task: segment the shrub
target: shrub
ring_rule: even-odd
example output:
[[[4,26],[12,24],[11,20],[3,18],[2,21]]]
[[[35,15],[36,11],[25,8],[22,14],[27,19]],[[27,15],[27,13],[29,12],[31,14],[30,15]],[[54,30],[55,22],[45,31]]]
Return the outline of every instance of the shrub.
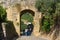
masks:
[[[0,22],[5,22],[6,20],[6,11],[1,5],[0,7]]]
[[[56,12],[57,8],[57,3],[59,3],[60,1],[58,0],[37,0],[35,6],[38,10],[38,11],[43,13],[44,17],[42,25],[42,30],[46,32],[50,31],[50,25],[51,27],[54,23],[54,16],[59,13]]]
[[[46,32],[46,33],[50,31],[50,21],[46,19],[43,20],[42,31]]]
[[[27,20],[29,22],[33,22],[33,16],[29,13],[24,13],[21,17],[21,19]]]
[[[21,31],[25,30],[27,27],[28,26],[21,21]]]

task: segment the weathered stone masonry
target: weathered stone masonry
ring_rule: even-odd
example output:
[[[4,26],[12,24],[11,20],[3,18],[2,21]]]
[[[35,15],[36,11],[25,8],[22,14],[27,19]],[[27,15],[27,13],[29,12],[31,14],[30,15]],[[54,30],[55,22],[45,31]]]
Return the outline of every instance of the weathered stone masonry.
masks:
[[[27,5],[23,2],[19,3],[21,4],[16,4],[13,6],[8,7],[6,11],[7,13],[7,18],[9,21],[13,21],[16,31],[20,37],[20,19],[21,11],[28,10],[32,11],[33,13],[34,11],[34,17],[32,18],[34,18],[33,22],[34,26],[33,34],[36,36],[40,35],[39,34],[40,25],[39,22],[41,19],[41,13],[37,11],[37,10],[34,5],[29,5],[31,4]],[[18,22],[19,25],[17,25]]]

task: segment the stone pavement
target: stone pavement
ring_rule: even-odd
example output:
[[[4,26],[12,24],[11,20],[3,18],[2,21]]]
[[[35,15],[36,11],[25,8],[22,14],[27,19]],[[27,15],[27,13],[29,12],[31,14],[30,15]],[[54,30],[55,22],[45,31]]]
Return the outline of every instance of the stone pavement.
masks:
[[[22,36],[16,40],[48,40],[43,38],[33,36]]]

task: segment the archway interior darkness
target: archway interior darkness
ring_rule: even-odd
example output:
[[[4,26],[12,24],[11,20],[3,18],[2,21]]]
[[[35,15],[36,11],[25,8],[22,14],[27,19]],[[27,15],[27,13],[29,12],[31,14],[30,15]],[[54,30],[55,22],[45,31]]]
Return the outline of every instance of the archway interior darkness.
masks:
[[[20,12],[20,33],[21,31],[20,35],[22,35],[23,34],[24,35],[23,33],[27,27],[27,23],[30,22],[32,23],[33,22],[33,18],[35,14],[34,11],[33,11],[29,9],[26,9]]]

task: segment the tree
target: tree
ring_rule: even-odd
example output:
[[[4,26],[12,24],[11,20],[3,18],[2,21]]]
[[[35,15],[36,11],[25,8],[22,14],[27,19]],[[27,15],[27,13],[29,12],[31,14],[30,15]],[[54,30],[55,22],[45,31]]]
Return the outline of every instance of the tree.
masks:
[[[42,29],[43,32],[49,33],[50,29],[50,21],[48,20],[43,20],[43,24],[41,29]]]
[[[60,0],[37,0],[35,6],[37,8],[39,12],[42,12],[44,16],[44,19],[42,19],[43,20],[42,27],[44,28],[42,30],[46,29],[45,31],[49,31],[47,30],[48,28],[45,27],[49,27],[50,30],[50,26],[52,26],[54,24],[54,15],[56,17],[56,14],[59,14],[57,12],[59,8],[59,6],[57,6],[58,3],[60,3]],[[47,20],[46,22],[45,20]],[[49,25],[49,26],[46,26]],[[47,23],[45,24],[45,23]],[[60,13],[60,12],[59,13]],[[47,25],[46,24],[47,24]]]
[[[0,23],[7,21],[6,20],[6,11],[1,5],[0,7]]]

